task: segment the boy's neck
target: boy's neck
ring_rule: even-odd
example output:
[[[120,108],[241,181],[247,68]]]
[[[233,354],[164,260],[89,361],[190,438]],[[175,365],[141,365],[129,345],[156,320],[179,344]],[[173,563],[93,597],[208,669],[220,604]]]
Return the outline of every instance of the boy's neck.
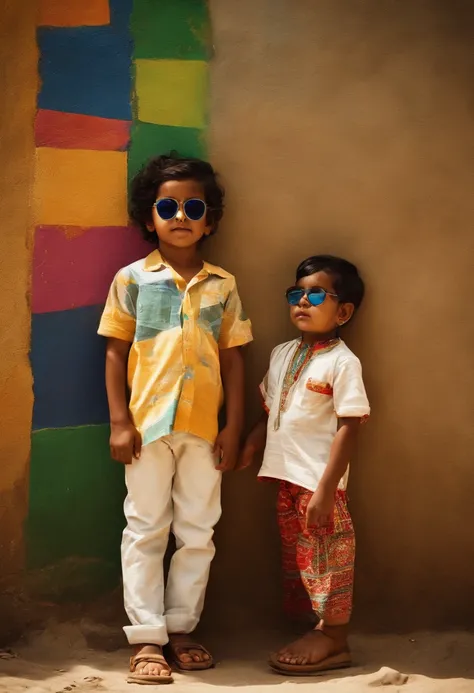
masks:
[[[185,278],[183,272],[188,275],[191,271],[195,273],[201,269],[203,265],[203,262],[198,251],[196,246],[192,246],[187,248],[182,248],[160,244],[159,251],[165,261],[174,269]]]
[[[303,343],[312,346],[318,343],[325,342],[339,337],[336,329],[326,334],[321,334],[305,332],[301,333],[301,338]]]

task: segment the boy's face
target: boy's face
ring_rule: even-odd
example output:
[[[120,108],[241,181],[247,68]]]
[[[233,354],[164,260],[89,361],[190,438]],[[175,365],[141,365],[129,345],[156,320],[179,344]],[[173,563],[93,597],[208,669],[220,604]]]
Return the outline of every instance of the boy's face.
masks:
[[[322,303],[317,306],[312,306],[306,295],[301,298],[298,305],[290,306],[290,316],[293,323],[301,332],[315,335],[322,338],[331,336],[338,328],[349,320],[355,310],[353,304],[340,302],[336,296],[327,295]],[[330,294],[336,293],[333,283],[333,277],[325,272],[321,271],[302,278],[297,282],[296,286],[303,289],[308,289],[316,287],[323,289]]]
[[[154,205],[152,209],[152,220],[148,228],[151,231],[155,230],[161,245],[183,248],[187,248],[196,245],[202,237],[210,234],[212,229],[207,222],[206,214],[198,221],[189,220],[184,213],[183,204],[190,199],[199,199],[205,201],[203,186],[195,180],[174,180],[163,183],[157,192],[156,200],[164,198],[174,198],[179,204],[179,209],[175,217],[169,220],[165,220],[160,217]]]

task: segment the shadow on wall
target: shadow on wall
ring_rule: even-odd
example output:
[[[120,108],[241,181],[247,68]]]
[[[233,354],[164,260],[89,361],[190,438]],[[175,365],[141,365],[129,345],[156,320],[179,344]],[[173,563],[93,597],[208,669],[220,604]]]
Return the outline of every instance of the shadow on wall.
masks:
[[[266,369],[271,348],[293,336],[283,295],[300,260],[317,252],[342,255],[358,264],[367,285],[367,300],[345,338],[361,359],[374,415],[361,436],[361,450],[353,465],[349,491],[358,541],[355,621],[364,627],[389,628],[466,625],[474,621],[474,603],[470,597],[473,578],[472,506],[474,430],[469,417],[473,409],[474,373],[470,362],[474,328],[461,298],[473,292],[472,258],[474,247],[472,88],[474,17],[473,3],[414,0],[408,4],[348,1],[343,4],[329,0],[273,3],[244,0],[238,4],[210,0],[217,59],[212,63],[210,153],[227,186],[227,207],[223,225],[212,246],[214,259],[237,275],[244,304],[255,326],[255,341],[248,354],[248,411],[254,417],[259,407],[256,386]],[[219,588],[240,596],[259,623],[279,604],[279,552],[272,497],[249,476],[228,482],[212,598],[213,609],[219,614]]]

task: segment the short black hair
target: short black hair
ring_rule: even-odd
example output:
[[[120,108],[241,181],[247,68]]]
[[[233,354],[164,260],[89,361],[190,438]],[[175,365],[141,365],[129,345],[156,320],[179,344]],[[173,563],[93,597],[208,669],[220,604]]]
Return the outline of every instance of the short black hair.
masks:
[[[211,227],[211,233],[215,233],[223,214],[224,198],[224,190],[219,181],[216,173],[210,163],[196,158],[182,157],[173,151],[168,154],[153,157],[144,165],[131,182],[130,191],[129,212],[130,218],[138,224],[146,240],[156,243],[157,238],[155,233],[149,231],[147,227],[152,217],[152,207],[156,200],[157,191],[164,182],[175,180],[195,180],[203,185],[205,199],[207,206],[207,222]]]
[[[365,289],[364,284],[355,265],[344,259],[329,255],[318,255],[307,258],[299,265],[296,272],[296,282],[304,277],[318,272],[323,271],[332,276],[334,280],[334,289],[342,303],[352,303],[356,311],[360,306],[364,297]]]

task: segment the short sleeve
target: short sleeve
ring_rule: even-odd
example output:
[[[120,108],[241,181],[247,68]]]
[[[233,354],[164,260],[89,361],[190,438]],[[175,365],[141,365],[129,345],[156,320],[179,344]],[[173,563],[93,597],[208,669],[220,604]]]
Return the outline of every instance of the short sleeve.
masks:
[[[269,394],[269,373],[267,372],[264,378],[260,384],[259,389],[262,401],[262,405],[267,414],[269,414],[273,398]]]
[[[334,408],[337,416],[341,418],[348,417],[346,418],[354,417],[364,419],[370,415],[370,407],[363,382],[361,365],[358,359],[354,358],[341,361],[337,364],[334,376],[333,387]]]
[[[234,347],[242,346],[252,341],[253,338],[250,320],[245,315],[235,282],[225,302],[224,311],[218,345],[220,349],[226,349]]]
[[[270,359],[270,364],[269,369],[259,386],[260,393],[262,400],[262,405],[267,414],[269,413],[272,406],[277,388],[278,372],[275,366],[275,356],[279,349],[277,346],[272,352]]]
[[[136,303],[138,291],[138,287],[127,275],[125,271],[121,270],[116,276],[110,288],[105,307],[101,319],[98,331],[99,335],[107,337],[120,339],[129,342],[133,342],[135,334],[136,322]]]

